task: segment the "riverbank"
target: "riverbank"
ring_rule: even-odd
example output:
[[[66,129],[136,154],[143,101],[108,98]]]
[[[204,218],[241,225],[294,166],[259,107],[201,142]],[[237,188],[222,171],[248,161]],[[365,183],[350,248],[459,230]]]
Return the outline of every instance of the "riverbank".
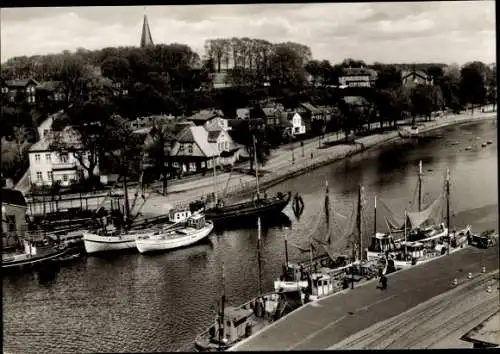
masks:
[[[318,168],[354,155],[372,148],[378,147],[401,139],[397,131],[391,131],[383,133],[371,135],[357,139],[354,144],[331,144],[342,138],[331,135],[325,138],[321,144],[316,141],[309,142],[302,148],[282,152],[273,156],[259,172],[259,184],[262,190],[269,188],[286,180],[309,172]],[[166,213],[173,207],[180,204],[187,204],[192,201],[206,198],[214,189],[214,183],[212,175],[189,183],[176,185],[169,189],[169,194],[165,196],[157,195],[151,196],[141,211],[144,216],[151,216]],[[256,182],[254,176],[244,175],[234,175],[230,177],[227,173],[217,178],[216,187],[220,194],[224,194],[226,200],[233,201],[251,196],[255,192]],[[427,122],[419,122],[419,130],[423,134],[439,129],[458,124],[467,124],[473,122],[492,119],[496,119],[496,112],[454,115]],[[220,193],[225,190],[226,194]]]

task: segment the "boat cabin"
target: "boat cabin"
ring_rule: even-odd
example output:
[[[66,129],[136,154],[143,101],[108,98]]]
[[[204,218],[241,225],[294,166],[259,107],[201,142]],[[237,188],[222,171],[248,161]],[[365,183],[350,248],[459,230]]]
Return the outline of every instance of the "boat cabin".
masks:
[[[371,242],[369,248],[368,246],[368,251],[371,252],[378,253],[393,252],[397,249],[393,238],[391,234],[386,234],[377,232],[374,236],[371,237]]]
[[[215,330],[212,337],[217,341],[219,337],[219,330],[221,329],[220,337],[224,343],[232,343],[239,340],[239,339],[247,337],[251,335],[252,321],[251,317],[254,315],[254,311],[249,308],[242,308],[230,306],[224,309],[224,322],[222,328],[220,328],[220,324],[218,320],[215,325]]]
[[[315,296],[319,298],[332,294],[336,287],[336,280],[329,275],[316,273],[311,276],[311,288],[312,296]]]
[[[401,244],[403,252],[404,252],[405,258],[416,259],[422,258],[424,254],[424,244],[420,242],[403,241]]]
[[[179,209],[171,209],[169,212],[169,219],[171,222],[175,222],[175,223],[184,221],[184,220],[192,215],[190,209],[188,208],[183,208]]]
[[[196,229],[200,229],[204,227],[206,225],[205,216],[203,215],[197,214],[199,215],[194,215],[189,218],[188,221],[188,226],[192,227]]]

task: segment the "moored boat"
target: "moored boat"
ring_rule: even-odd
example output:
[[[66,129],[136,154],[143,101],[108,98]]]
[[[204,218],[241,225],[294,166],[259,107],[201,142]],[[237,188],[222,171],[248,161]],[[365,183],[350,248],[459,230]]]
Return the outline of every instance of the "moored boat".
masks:
[[[29,239],[23,239],[24,249],[22,253],[2,253],[2,269],[29,267],[48,262],[66,254],[68,250],[67,246],[61,245],[46,244],[48,243],[44,240],[42,242]]]
[[[160,230],[144,235],[140,236],[135,240],[135,244],[139,252],[142,253],[167,250],[188,246],[198,242],[208,236],[213,229],[213,223],[205,220],[205,216],[201,214],[195,214],[188,218],[185,227],[173,229]]]

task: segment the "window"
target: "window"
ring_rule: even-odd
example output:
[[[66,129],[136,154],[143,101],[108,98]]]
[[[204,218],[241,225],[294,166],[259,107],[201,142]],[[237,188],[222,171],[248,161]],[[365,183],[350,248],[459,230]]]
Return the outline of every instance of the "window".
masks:
[[[192,171],[196,171],[196,164],[194,162],[190,162],[189,165],[189,170]]]
[[[188,151],[189,153],[193,153],[193,146],[194,145],[190,144],[188,146]]]
[[[46,161],[50,162],[51,160],[51,155],[52,154],[48,153],[45,155]]]
[[[38,181],[42,181],[42,172],[36,172],[37,180]]]
[[[184,152],[184,144],[180,144],[179,148],[179,152]]]
[[[48,171],[47,174],[48,179],[51,183],[53,179],[53,173],[52,171]]]
[[[6,222],[8,226],[8,232],[15,232],[16,230],[16,219],[15,215],[5,215]]]
[[[63,181],[66,182],[68,181],[68,176],[69,175],[65,174],[63,176]]]
[[[62,163],[67,163],[68,161],[68,154],[61,154],[60,159]]]
[[[43,136],[46,137],[48,135],[49,131],[48,129],[44,129]]]
[[[229,142],[227,141],[223,144],[225,144],[225,149],[228,150],[229,150]]]
[[[9,90],[8,87],[2,87],[2,93],[6,94],[6,92],[7,94]]]
[[[35,154],[35,161],[39,162],[40,160],[40,154]]]

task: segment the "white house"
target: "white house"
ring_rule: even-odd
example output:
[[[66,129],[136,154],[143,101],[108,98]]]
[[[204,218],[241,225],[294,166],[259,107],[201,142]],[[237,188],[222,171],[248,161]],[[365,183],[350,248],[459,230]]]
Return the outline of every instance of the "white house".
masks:
[[[219,117],[216,117],[209,120],[204,123],[204,126],[207,131],[213,131],[222,130],[227,131],[232,129],[233,128],[229,126],[228,121],[227,119]]]
[[[301,115],[297,112],[284,112],[282,115],[282,123],[284,123],[286,127],[285,130],[285,134],[293,136],[298,136],[306,133],[306,125]]]
[[[73,181],[78,181],[82,178],[88,178],[88,171],[82,167],[76,156],[81,154],[84,164],[88,166],[89,160],[89,153],[81,150],[74,152],[60,153],[50,148],[51,137],[43,138],[32,146],[29,151],[30,177],[30,183],[39,186],[43,185],[48,186],[52,185],[56,181],[60,181],[62,186],[69,186]],[[67,139],[76,139],[70,128],[66,128],[65,131]],[[99,175],[98,162],[93,172],[95,176]]]

